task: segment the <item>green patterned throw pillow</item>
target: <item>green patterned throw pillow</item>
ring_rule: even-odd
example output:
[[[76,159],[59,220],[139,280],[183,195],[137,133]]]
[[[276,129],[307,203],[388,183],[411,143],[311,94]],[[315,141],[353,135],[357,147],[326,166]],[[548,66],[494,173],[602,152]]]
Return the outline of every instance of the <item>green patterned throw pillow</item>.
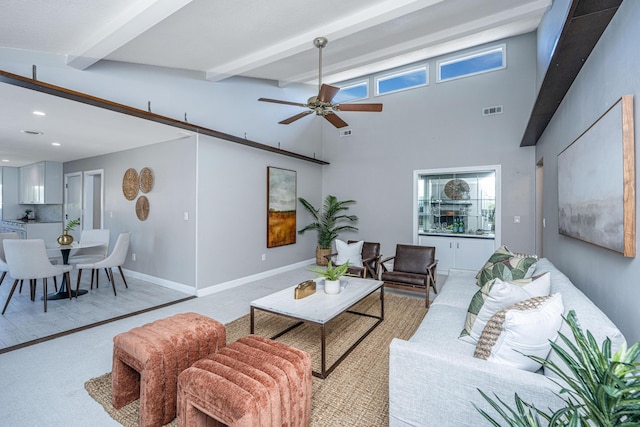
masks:
[[[493,279],[498,278],[504,281],[509,281],[527,278],[531,277],[534,271],[538,260],[537,256],[516,254],[512,252],[503,244],[499,249],[494,252],[476,276],[478,286],[483,286]]]

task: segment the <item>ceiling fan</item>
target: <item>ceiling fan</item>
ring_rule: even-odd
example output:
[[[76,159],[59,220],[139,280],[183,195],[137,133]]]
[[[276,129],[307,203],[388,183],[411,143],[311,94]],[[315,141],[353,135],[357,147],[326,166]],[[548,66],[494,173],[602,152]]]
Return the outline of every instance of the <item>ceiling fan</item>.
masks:
[[[349,125],[335,113],[341,111],[353,111],[376,112],[382,111],[383,104],[377,103],[341,104],[332,103],[333,99],[341,88],[322,83],[322,49],[328,44],[328,40],[322,36],[314,39],[313,43],[319,50],[319,64],[318,95],[309,98],[306,104],[265,98],[258,98],[259,101],[298,106],[310,109],[278,122],[281,124],[289,124],[312,113],[322,116],[338,129]]]

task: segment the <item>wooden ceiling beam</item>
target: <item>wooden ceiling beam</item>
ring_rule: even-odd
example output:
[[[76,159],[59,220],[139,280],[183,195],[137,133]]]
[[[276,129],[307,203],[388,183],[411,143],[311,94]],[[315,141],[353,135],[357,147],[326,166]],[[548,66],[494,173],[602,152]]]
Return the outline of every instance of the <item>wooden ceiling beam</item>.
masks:
[[[328,162],[293,152],[281,149],[243,138],[168,117],[160,115],[83,93],[0,70],[0,82],[17,86],[56,96],[105,109],[186,130],[192,132],[213,137],[258,149],[322,165],[328,165]]]
[[[620,6],[623,0],[573,0],[555,50],[553,54],[537,97],[528,123],[521,141],[520,146],[534,146],[546,128],[597,42]]]

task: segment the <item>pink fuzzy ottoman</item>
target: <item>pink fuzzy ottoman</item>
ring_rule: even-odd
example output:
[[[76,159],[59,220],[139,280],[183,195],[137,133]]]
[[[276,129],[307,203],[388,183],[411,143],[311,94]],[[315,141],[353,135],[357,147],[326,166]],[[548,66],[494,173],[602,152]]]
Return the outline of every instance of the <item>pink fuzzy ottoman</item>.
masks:
[[[255,426],[253,427],[308,426],[310,421],[312,379],[311,374],[311,359],[307,353],[278,342],[254,335],[250,335],[231,344],[217,353],[195,363],[180,374],[178,381],[178,426],[189,426],[208,427],[224,425],[235,427]]]
[[[198,360],[217,352],[226,345],[226,331],[224,325],[211,318],[194,313],[183,313],[138,327],[114,337],[112,380],[112,402],[116,410],[140,397],[140,426],[160,426],[169,422],[176,417],[177,378],[180,373]]]

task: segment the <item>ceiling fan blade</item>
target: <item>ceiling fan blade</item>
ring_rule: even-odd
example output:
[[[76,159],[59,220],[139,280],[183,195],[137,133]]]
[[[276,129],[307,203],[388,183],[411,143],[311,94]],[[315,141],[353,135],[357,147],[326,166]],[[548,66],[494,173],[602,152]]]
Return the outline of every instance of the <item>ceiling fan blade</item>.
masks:
[[[329,113],[331,114],[327,114],[323,117],[327,120],[337,128],[341,128],[349,125],[334,113]]]
[[[307,107],[307,104],[293,102],[287,101],[278,100],[266,98],[259,98],[258,101],[276,103],[281,104],[298,106],[303,107]]]
[[[339,111],[355,111],[376,112],[381,112],[383,108],[383,104],[377,103],[366,103],[362,104],[338,104],[333,108]]]
[[[317,98],[319,101],[324,102],[330,103],[335,95],[337,94],[340,89],[340,88],[332,86],[326,84],[322,84],[318,95]]]
[[[314,112],[313,110],[309,110],[298,114],[288,118],[279,122],[279,124],[289,124],[312,113]]]

